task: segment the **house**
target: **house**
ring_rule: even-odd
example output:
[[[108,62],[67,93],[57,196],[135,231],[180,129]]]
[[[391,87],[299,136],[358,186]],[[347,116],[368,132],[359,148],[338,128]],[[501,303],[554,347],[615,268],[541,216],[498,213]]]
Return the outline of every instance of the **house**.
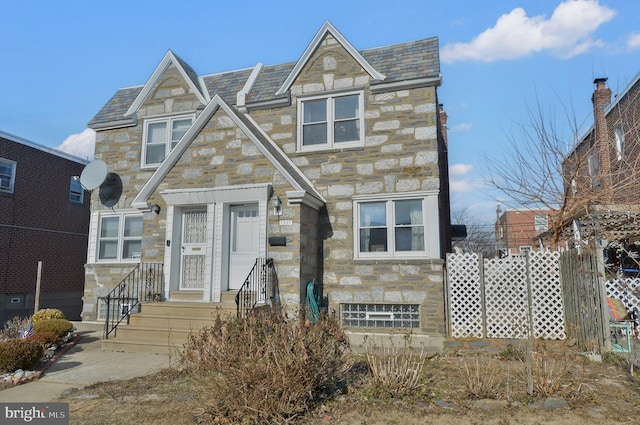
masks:
[[[612,91],[606,84],[608,78],[596,78],[594,82],[595,88],[592,96],[594,123],[579,140],[576,146],[567,156],[563,165],[564,180],[567,194],[577,207],[572,221],[567,223],[568,233],[572,239],[598,240],[608,249],[604,254],[617,264],[622,258],[633,252],[640,252],[640,184],[638,164],[640,157],[640,140],[638,123],[640,119],[639,97],[640,93],[640,72],[632,81],[612,99]]]
[[[542,240],[535,238],[539,235],[549,230],[549,210],[507,210],[503,212],[499,204],[496,210],[495,237],[497,254],[501,257],[532,252],[546,251],[550,249],[550,244],[548,240],[543,237]]]
[[[162,264],[163,283],[157,298],[168,304],[181,300],[216,305],[239,291],[261,259],[271,258],[277,274],[279,301],[292,316],[304,305],[308,282],[314,281],[325,309],[338,316],[348,329],[408,328],[418,333],[445,335],[443,280],[444,255],[450,248],[449,191],[447,173],[446,115],[440,106],[437,91],[441,81],[437,37],[367,50],[357,50],[329,21],[323,24],[297,61],[202,76],[170,50],[143,85],[119,89],[88,125],[97,132],[95,156],[122,180],[122,195],[107,209],[93,193],[86,274],[83,320],[106,320],[105,297],[139,262]]]
[[[595,88],[592,98],[594,113],[594,123],[567,158],[564,169],[567,192],[577,199],[585,199],[589,202],[581,214],[576,214],[573,224],[573,231],[576,236],[585,239],[597,239],[604,248],[604,258],[610,272],[637,275],[640,268],[636,259],[640,256],[640,203],[637,193],[640,188],[638,164],[640,144],[638,129],[638,122],[640,115],[638,104],[640,93],[640,72],[626,87],[612,99],[612,91],[606,84],[608,78],[598,78],[594,80]]]
[[[0,253],[0,324],[16,316],[28,316],[34,312],[39,262],[43,262],[40,271],[40,288],[38,308],[51,307],[61,309],[68,319],[80,320],[84,280],[84,267],[87,249],[89,218],[89,201],[74,176],[79,176],[88,161],[5,132],[0,130],[0,240],[4,243]]]

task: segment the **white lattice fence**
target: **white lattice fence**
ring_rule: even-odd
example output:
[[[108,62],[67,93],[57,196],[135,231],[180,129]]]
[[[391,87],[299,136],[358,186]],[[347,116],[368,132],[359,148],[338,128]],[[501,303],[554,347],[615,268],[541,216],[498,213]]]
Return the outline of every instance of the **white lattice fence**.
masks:
[[[566,340],[564,316],[564,307],[562,285],[560,279],[559,258],[560,252],[541,253],[533,252],[529,254],[529,267],[531,290],[534,334],[535,338]]]
[[[475,254],[448,254],[447,259],[448,289],[448,301],[451,325],[451,335],[456,338],[471,337],[481,338],[483,334],[483,304],[480,283],[480,271],[479,256]]]
[[[632,311],[636,308],[640,312],[640,278],[622,278],[618,279],[613,279],[605,282],[607,296],[620,299],[623,301],[628,311]]]
[[[502,259],[484,259],[484,267],[486,310],[486,337],[491,338],[526,338],[528,326],[528,316],[527,262],[525,257],[509,257]]]
[[[526,338],[529,325],[529,290],[531,294],[531,309],[533,316],[534,337],[538,338],[551,339],[566,339],[564,319],[562,288],[560,282],[558,253],[530,253],[527,257],[517,256],[501,259],[487,259],[483,261],[483,270],[480,270],[479,257],[475,254],[448,254],[447,259],[447,277],[451,331],[452,337]]]

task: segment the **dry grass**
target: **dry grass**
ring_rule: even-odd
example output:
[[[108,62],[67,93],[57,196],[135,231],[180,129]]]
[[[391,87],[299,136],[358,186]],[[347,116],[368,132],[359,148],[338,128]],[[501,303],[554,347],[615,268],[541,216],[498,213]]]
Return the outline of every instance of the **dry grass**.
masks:
[[[582,425],[590,423],[608,424],[612,423],[629,424],[636,423],[640,407],[639,381],[629,375],[625,362],[609,355],[602,363],[592,362],[578,355],[562,342],[552,342],[535,348],[533,376],[541,386],[532,397],[526,393],[526,382],[523,377],[524,364],[517,351],[478,355],[479,354],[452,355],[423,360],[421,372],[423,385],[415,392],[396,397],[389,393],[372,391],[373,373],[366,356],[354,356],[355,366],[342,376],[344,384],[340,391],[324,398],[296,417],[270,422],[315,425],[360,425],[475,424],[559,424]],[[105,383],[81,390],[65,398],[70,404],[72,423],[89,425],[138,423],[156,425],[242,423],[243,419],[217,414],[210,409],[211,401],[224,395],[210,385],[210,375],[179,370],[168,370],[158,374],[129,381]],[[569,410],[547,411],[523,407],[535,403],[540,405],[548,395],[563,397],[569,404]],[[500,400],[507,400],[509,407],[487,412],[472,407],[472,399],[492,396]],[[385,369],[402,371],[412,369],[401,366],[408,357],[395,363],[378,363],[378,370]],[[453,410],[439,407],[439,401],[454,405]],[[408,372],[405,386],[409,387],[414,375]],[[415,350],[413,361],[417,361],[420,350]],[[552,379],[552,385],[543,385],[547,379]]]

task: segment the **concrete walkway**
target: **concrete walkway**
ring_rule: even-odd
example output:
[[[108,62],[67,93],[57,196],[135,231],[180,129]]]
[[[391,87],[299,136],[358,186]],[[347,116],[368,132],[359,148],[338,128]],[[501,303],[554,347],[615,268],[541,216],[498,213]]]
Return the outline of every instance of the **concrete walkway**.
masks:
[[[61,355],[55,363],[48,368],[40,378],[31,382],[0,391],[0,402],[45,402],[54,401],[66,391],[75,388],[82,388],[96,383],[117,380],[124,380],[148,374],[170,366],[170,359],[167,355],[102,351],[101,344],[103,325],[79,322],[74,322],[77,334],[81,336],[77,344]]]

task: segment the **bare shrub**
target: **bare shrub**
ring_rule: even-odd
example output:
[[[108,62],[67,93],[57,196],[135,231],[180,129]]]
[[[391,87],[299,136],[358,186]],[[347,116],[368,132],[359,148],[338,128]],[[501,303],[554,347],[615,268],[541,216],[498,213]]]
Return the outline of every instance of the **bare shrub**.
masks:
[[[546,397],[559,393],[563,386],[567,384],[568,378],[568,370],[569,362],[564,356],[554,357],[544,352],[533,356],[533,366],[532,370],[534,391],[537,396]]]
[[[10,339],[14,339],[19,338],[22,330],[26,329],[31,321],[29,317],[21,317],[17,316],[5,322],[2,330],[0,330],[0,340]]]
[[[275,313],[261,313],[252,315],[246,319],[217,317],[214,325],[203,329],[197,334],[191,336],[185,345],[181,365],[198,380],[204,380],[211,393],[209,413],[214,417],[223,417],[235,423],[283,423],[305,413],[314,405],[337,388],[343,375],[352,366],[348,340],[335,319],[324,317],[312,326],[306,326],[294,320],[287,320]]]
[[[465,358],[463,362],[463,367],[459,372],[463,382],[465,383],[465,389],[469,397],[477,399],[486,399],[484,398],[498,399],[501,382],[503,374],[499,365],[495,359],[482,356],[477,356],[470,358]]]
[[[425,385],[425,378],[423,371],[425,360],[424,346],[419,350],[412,346],[411,335],[407,334],[403,337],[404,342],[402,345],[394,341],[393,335],[389,336],[386,343],[381,337],[380,346],[376,341],[375,336],[365,341],[365,349],[367,361],[372,375],[371,385],[376,392],[384,393],[396,397],[411,395]]]

